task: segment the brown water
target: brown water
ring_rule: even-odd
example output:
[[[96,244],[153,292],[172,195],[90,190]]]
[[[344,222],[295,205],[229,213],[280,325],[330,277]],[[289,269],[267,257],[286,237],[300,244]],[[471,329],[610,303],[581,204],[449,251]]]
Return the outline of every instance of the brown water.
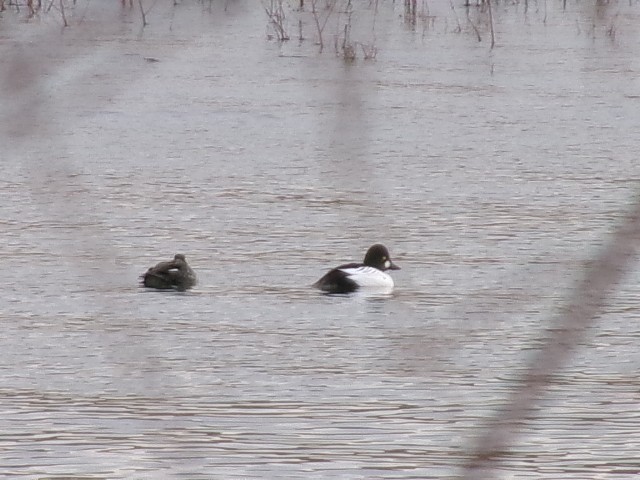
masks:
[[[598,11],[580,1],[563,12],[556,3],[496,6],[497,47],[491,51],[480,11],[469,11],[484,38],[478,43],[461,7],[435,6],[433,23],[404,24],[400,7],[382,1],[376,25],[377,60],[344,64],[328,46],[320,56],[311,39],[280,44],[267,41],[265,11],[250,2],[228,1],[226,10],[217,4],[154,6],[142,31],[138,10],[99,10],[97,5],[79,5],[71,16],[72,27],[61,31],[54,13],[21,24],[25,14],[5,13],[0,40],[2,103],[0,206],[2,280],[0,359],[0,472],[3,478],[455,478],[487,418],[501,405],[543,338],[583,268],[621,218],[637,186],[640,73],[637,5],[613,4]],[[606,312],[553,383],[502,465],[503,478],[630,478],[640,472],[638,274],[633,268],[626,283],[615,293]],[[308,287],[331,266],[361,258],[368,245],[385,242],[399,266],[393,296],[326,297]],[[137,288],[139,273],[177,252],[183,252],[199,275],[200,285],[188,293],[156,293]],[[371,40],[363,21],[357,37]],[[455,33],[455,12],[465,31]]]

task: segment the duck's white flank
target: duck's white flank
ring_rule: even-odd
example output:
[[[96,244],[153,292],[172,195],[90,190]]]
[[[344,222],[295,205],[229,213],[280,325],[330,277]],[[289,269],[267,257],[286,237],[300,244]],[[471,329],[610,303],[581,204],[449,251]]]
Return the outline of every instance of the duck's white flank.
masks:
[[[355,268],[341,268],[340,270],[349,275],[349,279],[352,280],[361,287],[393,288],[394,284],[392,277],[384,272],[373,267],[365,266],[360,266]]]

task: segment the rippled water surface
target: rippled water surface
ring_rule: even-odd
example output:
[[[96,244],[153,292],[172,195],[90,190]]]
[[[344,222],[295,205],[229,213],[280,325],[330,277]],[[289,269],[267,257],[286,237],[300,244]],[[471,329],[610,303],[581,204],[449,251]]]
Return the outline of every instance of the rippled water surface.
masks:
[[[544,339],[555,333],[549,327],[584,269],[623,217],[638,184],[639,75],[638,5],[614,4],[596,9],[585,2],[570,2],[565,12],[553,1],[538,5],[500,4],[495,7],[497,45],[490,51],[485,12],[441,5],[407,25],[400,6],[381,1],[375,28],[376,60],[346,63],[333,53],[335,25],[327,27],[325,52],[318,54],[310,16],[290,10],[287,25],[296,35],[284,45],[268,40],[265,11],[249,1],[154,7],[143,31],[138,10],[100,11],[94,4],[70,12],[71,27],[61,31],[55,11],[23,23],[25,13],[5,12],[0,40],[2,95],[0,205],[2,288],[0,303],[0,474],[5,478],[129,479],[134,478],[455,478],[487,420],[504,401]],[[640,472],[638,270],[631,265],[629,275],[548,389],[499,468],[502,478],[631,478]],[[323,296],[309,286],[330,267],[362,258],[369,245],[384,242],[402,270],[392,273],[397,285],[392,295]],[[199,286],[186,293],[156,293],[138,288],[138,276],[151,265],[183,252],[199,275]],[[361,6],[353,38],[371,43],[371,11]],[[304,20],[304,42],[297,39],[297,19]]]

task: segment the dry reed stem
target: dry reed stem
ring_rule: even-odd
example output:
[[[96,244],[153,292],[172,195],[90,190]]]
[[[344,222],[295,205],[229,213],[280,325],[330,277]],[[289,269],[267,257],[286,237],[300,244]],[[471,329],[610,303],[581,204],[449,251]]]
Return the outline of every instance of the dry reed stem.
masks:
[[[495,37],[494,24],[492,10],[492,4],[491,0],[486,0],[488,8],[489,23],[490,27],[491,41],[490,49],[493,49],[495,45]]]
[[[143,28],[147,26],[146,15],[142,4],[142,0],[138,0],[140,11],[141,11],[142,23]]]

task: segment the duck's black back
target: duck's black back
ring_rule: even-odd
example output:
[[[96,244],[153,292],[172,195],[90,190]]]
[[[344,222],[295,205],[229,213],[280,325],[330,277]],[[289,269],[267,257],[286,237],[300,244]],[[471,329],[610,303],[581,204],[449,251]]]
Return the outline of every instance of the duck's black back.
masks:
[[[328,293],[350,293],[355,291],[359,288],[358,284],[351,279],[348,273],[342,270],[361,267],[363,264],[355,263],[351,263],[349,264],[345,264],[331,270],[315,283],[314,287],[318,288]]]

